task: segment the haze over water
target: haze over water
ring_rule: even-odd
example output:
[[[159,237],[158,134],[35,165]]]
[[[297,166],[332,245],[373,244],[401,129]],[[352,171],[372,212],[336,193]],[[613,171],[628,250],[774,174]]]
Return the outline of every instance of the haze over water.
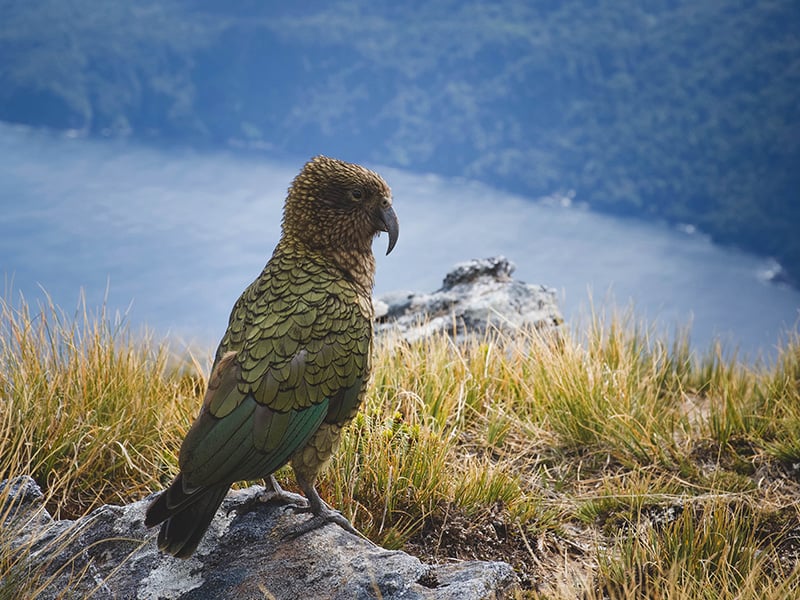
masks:
[[[307,157],[284,163],[248,155],[159,150],[121,143],[76,139],[0,124],[0,270],[6,278],[6,293],[36,301],[44,288],[61,308],[74,309],[83,288],[90,308],[106,302],[111,310],[127,311],[128,322],[212,347],[223,333],[231,305],[266,263],[279,236],[282,203],[289,184]],[[691,322],[694,347],[703,352],[716,336],[749,357],[774,357],[776,344],[797,325],[800,291],[763,282],[767,261],[664,226],[611,218],[576,208],[506,194],[483,185],[369,165],[382,173],[392,187],[401,227],[398,246],[385,258],[385,235],[374,242],[378,265],[376,294],[399,289],[434,291],[454,262],[502,254],[517,264],[516,278],[557,288],[564,317],[573,322],[588,305],[590,290],[595,306],[607,301],[624,307],[632,302],[637,313],[669,330]]]

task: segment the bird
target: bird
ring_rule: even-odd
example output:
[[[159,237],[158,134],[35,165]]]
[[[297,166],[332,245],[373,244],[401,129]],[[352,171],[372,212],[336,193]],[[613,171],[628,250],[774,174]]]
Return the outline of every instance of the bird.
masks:
[[[370,376],[373,341],[373,291],[375,268],[372,241],[381,231],[388,234],[387,256],[398,240],[399,226],[390,188],[379,174],[362,166],[318,155],[306,163],[290,185],[284,205],[280,239],[264,269],[236,301],[214,359],[200,412],[183,440],[179,454],[179,472],[170,485],[148,505],[144,522],[149,528],[161,524],[157,542],[162,551],[184,559],[193,555],[232,484],[242,480],[265,479],[267,496],[299,497],[282,491],[272,473],[289,462],[313,516],[288,532],[292,538],[330,522],[356,532],[348,520],[322,500],[316,488],[316,478],[336,449],[344,426],[355,417],[364,397]]]

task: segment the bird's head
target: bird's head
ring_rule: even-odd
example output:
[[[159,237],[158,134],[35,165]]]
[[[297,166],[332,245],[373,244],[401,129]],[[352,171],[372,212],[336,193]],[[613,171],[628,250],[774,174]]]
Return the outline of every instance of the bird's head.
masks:
[[[306,164],[290,186],[284,209],[283,228],[285,236],[312,249],[326,252],[350,254],[368,253],[371,258],[371,241],[380,232],[387,232],[389,239],[387,253],[391,252],[397,241],[399,229],[397,217],[392,207],[391,189],[380,175],[359,165],[319,155]]]

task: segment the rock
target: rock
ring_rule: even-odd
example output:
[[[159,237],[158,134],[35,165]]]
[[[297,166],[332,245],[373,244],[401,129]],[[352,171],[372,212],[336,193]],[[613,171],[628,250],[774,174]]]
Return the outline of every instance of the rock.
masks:
[[[482,334],[490,327],[511,332],[522,328],[552,328],[564,322],[558,308],[555,290],[541,285],[526,284],[511,277],[516,265],[502,256],[484,259],[477,259],[457,264],[445,277],[441,289],[431,293],[407,292],[390,292],[375,299],[377,335],[396,332],[409,341],[437,333],[445,332],[459,337],[469,333]]]
[[[515,577],[511,566],[502,562],[471,561],[444,565],[428,565],[403,552],[386,550],[330,524],[292,540],[281,540],[281,533],[309,516],[294,511],[290,506],[259,502],[258,496],[262,488],[256,486],[229,493],[195,555],[185,561],[161,553],[154,542],[158,530],[144,528],[143,516],[150,497],[126,506],[103,506],[76,521],[54,521],[44,508],[42,492],[30,477],[20,477],[0,483],[0,523],[5,534],[1,543],[20,555],[19,578],[0,580],[0,592],[21,590],[20,597],[35,597],[44,600],[65,597],[91,597],[97,600],[117,598],[145,600],[168,599],[266,598],[285,599],[305,598],[411,600],[442,600],[500,598],[513,593]]]

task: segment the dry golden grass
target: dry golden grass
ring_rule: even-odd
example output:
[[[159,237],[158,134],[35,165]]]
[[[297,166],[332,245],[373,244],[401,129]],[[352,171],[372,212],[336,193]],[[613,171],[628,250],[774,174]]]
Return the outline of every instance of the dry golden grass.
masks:
[[[388,547],[404,547],[427,557],[507,559],[518,568],[522,583],[521,598],[785,598],[798,596],[800,539],[797,465],[800,461],[800,342],[796,336],[785,343],[774,366],[749,366],[727,357],[717,346],[698,358],[691,355],[685,334],[670,342],[627,316],[606,318],[594,314],[587,325],[557,334],[529,331],[512,337],[495,334],[457,344],[444,335],[413,343],[384,337],[377,346],[373,382],[364,409],[351,426],[321,483],[322,494],[372,539]],[[173,354],[166,344],[146,335],[134,336],[101,313],[66,315],[54,306],[0,305],[0,479],[31,474],[45,491],[47,508],[58,518],[76,517],[104,503],[126,503],[162,488],[175,472],[177,449],[199,406],[209,358]],[[6,532],[0,538],[0,598],[10,597],[32,578],[20,549],[11,549]],[[0,518],[10,510],[0,493]],[[286,484],[292,480],[286,469],[279,474]]]
[[[56,517],[76,517],[97,504],[129,501],[158,488],[165,478],[165,466],[174,463],[173,454],[197,408],[198,391],[205,383],[190,356],[180,363],[170,356],[165,343],[156,344],[146,334],[135,340],[124,326],[112,323],[104,314],[89,314],[85,311],[70,316],[50,304],[32,313],[24,302],[15,307],[3,302],[0,306],[0,457],[0,480],[16,474],[31,474],[48,493],[48,507]]]

